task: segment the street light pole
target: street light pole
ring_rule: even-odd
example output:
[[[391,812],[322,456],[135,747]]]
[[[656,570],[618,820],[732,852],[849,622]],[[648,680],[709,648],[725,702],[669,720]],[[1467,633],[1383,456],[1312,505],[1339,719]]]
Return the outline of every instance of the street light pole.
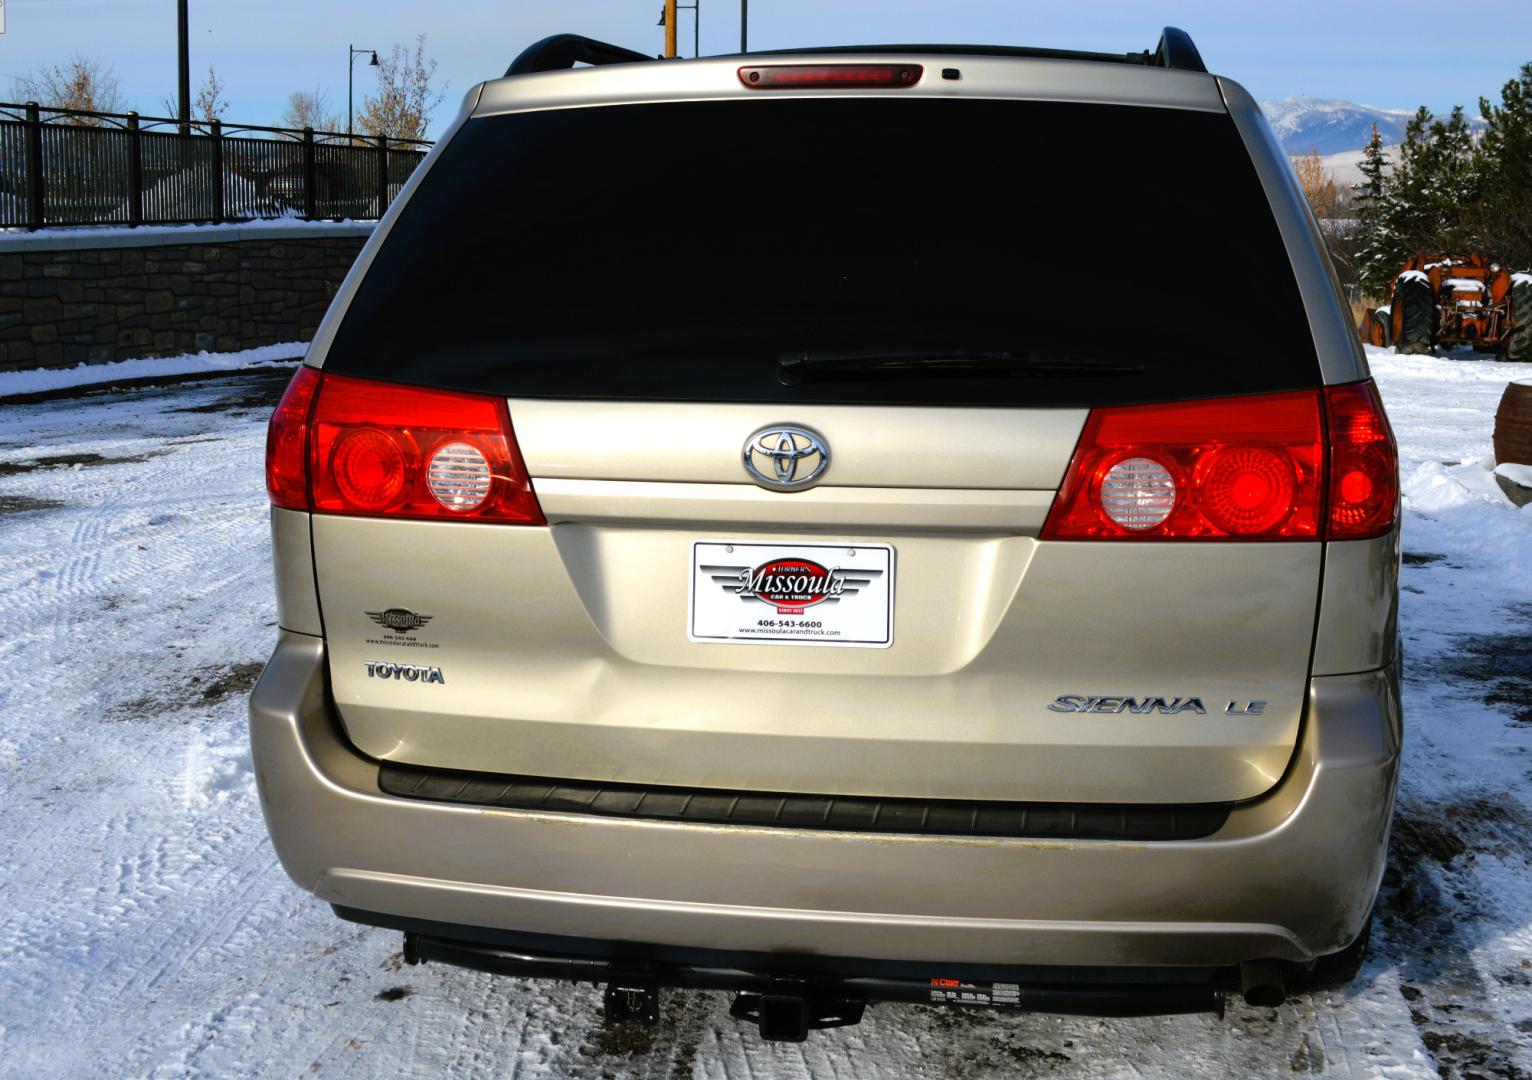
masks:
[[[741,53],[748,53],[748,0],[741,0],[741,20],[740,39],[741,43],[740,48]]]
[[[356,56],[371,53],[371,58],[369,66],[380,66],[375,49],[358,49],[348,44],[348,115],[347,134],[349,143],[354,134],[354,61]]]
[[[177,10],[178,14],[178,118],[180,125],[180,132],[183,136],[189,134],[190,106],[189,67],[189,27],[188,0],[178,0]]]

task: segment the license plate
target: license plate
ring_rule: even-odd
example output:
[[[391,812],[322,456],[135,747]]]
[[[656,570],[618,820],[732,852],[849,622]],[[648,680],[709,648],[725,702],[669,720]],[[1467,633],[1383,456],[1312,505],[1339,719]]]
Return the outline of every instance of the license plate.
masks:
[[[894,549],[887,545],[850,545],[693,541],[689,639],[697,642],[886,648],[892,644]]]

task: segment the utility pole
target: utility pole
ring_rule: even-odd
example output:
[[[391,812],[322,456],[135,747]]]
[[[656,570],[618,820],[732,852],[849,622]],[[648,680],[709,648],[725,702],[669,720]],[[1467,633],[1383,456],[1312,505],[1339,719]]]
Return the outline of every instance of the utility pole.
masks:
[[[700,0],[687,4],[680,3],[676,0],[666,0],[657,25],[666,28],[666,58],[675,58],[677,50],[677,29],[675,22],[678,10],[691,10],[694,15],[694,39],[693,54],[695,59],[700,56]]]
[[[741,0],[741,35],[740,39],[741,43],[740,48],[741,53],[748,53],[748,0]]]
[[[190,108],[189,44],[188,0],[178,0],[178,118],[180,125],[180,133],[184,136],[189,134]]]

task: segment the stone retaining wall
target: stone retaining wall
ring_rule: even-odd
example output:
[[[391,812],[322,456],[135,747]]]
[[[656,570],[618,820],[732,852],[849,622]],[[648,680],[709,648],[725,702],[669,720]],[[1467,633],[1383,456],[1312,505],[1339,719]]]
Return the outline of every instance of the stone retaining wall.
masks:
[[[347,223],[256,227],[250,226],[43,233],[0,237],[0,371],[212,351],[224,352],[277,343],[309,340],[373,226]]]

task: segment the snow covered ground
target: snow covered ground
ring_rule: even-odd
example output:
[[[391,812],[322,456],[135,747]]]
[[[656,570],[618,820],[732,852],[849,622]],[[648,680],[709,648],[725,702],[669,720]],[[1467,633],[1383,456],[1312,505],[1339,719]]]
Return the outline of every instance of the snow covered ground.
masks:
[[[1369,965],[1353,987],[1264,1010],[1231,1003],[1229,1016],[1104,1020],[877,1007],[860,1027],[814,1036],[803,1046],[768,1046],[728,1017],[723,995],[669,994],[660,1030],[603,1031],[595,989],[503,980],[438,966],[402,967],[397,935],[342,923],[286,880],[269,847],[255,796],[244,726],[245,698],[275,635],[261,471],[264,420],[286,376],[274,373],[0,409],[0,931],[0,1077],[299,1075],[809,1077],[1044,1075],[1083,1077],[1153,1076],[1518,1077],[1532,1075],[1532,621],[1532,509],[1513,509],[1485,470],[1493,408],[1507,379],[1532,377],[1532,366],[1372,355],[1402,446],[1406,492],[1403,624],[1408,653],[1406,761],[1394,853]]]
[[[136,359],[98,364],[81,364],[65,368],[40,368],[12,371],[0,371],[0,401],[13,396],[176,376],[201,374],[286,364],[303,356],[307,348],[306,343],[292,342],[257,347],[228,353],[201,352],[171,357]]]

